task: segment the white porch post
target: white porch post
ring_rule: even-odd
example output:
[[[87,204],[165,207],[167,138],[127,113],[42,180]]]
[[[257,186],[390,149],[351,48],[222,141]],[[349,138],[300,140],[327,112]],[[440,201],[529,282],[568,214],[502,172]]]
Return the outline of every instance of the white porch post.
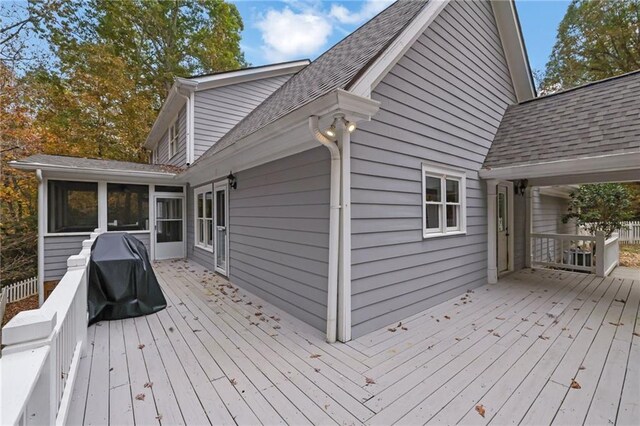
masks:
[[[497,283],[497,222],[496,208],[497,196],[497,180],[489,180],[486,182],[487,188],[487,259],[488,263],[487,278],[489,284]]]
[[[525,255],[525,267],[531,268],[532,263],[532,259],[531,238],[533,218],[532,217],[532,187],[527,187],[525,191]]]

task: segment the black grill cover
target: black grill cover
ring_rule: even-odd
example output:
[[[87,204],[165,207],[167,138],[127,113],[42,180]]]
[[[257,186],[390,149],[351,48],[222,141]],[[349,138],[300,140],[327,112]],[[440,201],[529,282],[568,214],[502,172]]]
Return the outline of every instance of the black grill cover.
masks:
[[[158,312],[166,307],[166,302],[153,270],[145,247],[142,242],[126,233],[106,233],[99,236],[93,244],[91,251],[88,294],[89,324],[104,320],[113,320],[140,316]]]

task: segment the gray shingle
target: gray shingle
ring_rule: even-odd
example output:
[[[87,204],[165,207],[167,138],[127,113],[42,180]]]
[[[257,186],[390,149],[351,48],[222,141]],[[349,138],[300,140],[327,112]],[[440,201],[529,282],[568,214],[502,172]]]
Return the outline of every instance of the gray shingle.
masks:
[[[502,120],[484,164],[484,168],[495,168],[612,154],[640,152],[640,70],[618,77],[593,83],[563,92],[531,100],[508,108]]]
[[[74,157],[39,154],[20,160],[21,163],[44,164],[54,166],[71,167],[81,169],[94,169],[121,171],[130,171],[162,173],[167,173],[176,174],[183,170],[175,166],[165,165],[139,163],[111,160],[95,159]]]
[[[336,89],[349,89],[349,85],[355,82],[360,73],[370,65],[402,31],[423,8],[429,0],[399,0],[330,49],[294,76],[241,121],[196,161],[209,157],[276,120],[316,99]]]

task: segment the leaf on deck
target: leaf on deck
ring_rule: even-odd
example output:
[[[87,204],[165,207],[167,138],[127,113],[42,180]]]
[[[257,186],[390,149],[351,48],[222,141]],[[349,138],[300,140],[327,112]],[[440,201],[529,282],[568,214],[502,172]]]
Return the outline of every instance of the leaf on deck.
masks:
[[[478,413],[480,415],[484,418],[485,417],[485,413],[486,411],[483,405],[481,404],[477,405],[476,405],[475,409]]]
[[[581,389],[581,385],[576,381],[573,379],[572,378],[570,387],[573,389]]]
[[[153,382],[148,382],[144,384],[144,387],[147,388],[152,388],[153,384]]]
[[[146,346],[143,344],[139,344],[138,347],[138,349],[142,349]]]
[[[388,328],[388,331],[392,332],[396,332],[396,328]]]
[[[496,320],[504,320],[507,318],[501,317],[495,317]]]
[[[620,322],[617,323],[611,322],[608,323],[610,324],[617,327],[618,326],[623,326],[624,324]]]
[[[237,385],[237,382],[235,378],[232,378],[229,380],[232,385],[235,386]]]
[[[144,401],[145,399],[145,394],[143,393],[139,393],[141,394],[137,394],[135,397],[136,400]]]
[[[400,328],[404,331],[407,331],[409,329],[407,327],[403,326]]]
[[[311,354],[310,357],[311,358],[313,359],[321,357],[321,355],[319,354]]]
[[[367,385],[375,384],[376,383],[374,379],[367,377],[365,377],[366,386]]]
[[[444,318],[450,320],[451,318],[449,316],[445,315]]]

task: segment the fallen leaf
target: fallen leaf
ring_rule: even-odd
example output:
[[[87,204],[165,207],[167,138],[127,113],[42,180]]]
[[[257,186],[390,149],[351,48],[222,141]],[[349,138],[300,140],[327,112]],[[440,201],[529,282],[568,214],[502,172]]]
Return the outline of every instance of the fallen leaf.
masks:
[[[238,385],[237,384],[237,382],[235,378],[231,378],[230,381],[230,383],[234,386]]]
[[[257,312],[253,315],[258,316],[264,315],[261,313],[263,312]]]
[[[499,333],[495,332],[494,331],[493,336],[500,337],[501,337]]]
[[[616,302],[625,303],[626,303],[626,300],[622,299],[615,299]]]
[[[310,358],[314,359],[317,358],[318,358],[322,355],[318,354],[314,354],[310,355]]]
[[[397,326],[395,327],[400,328],[402,327],[402,322],[399,322]]]
[[[156,415],[156,419],[160,421],[161,419],[162,421],[162,415],[160,414],[159,413],[157,417]]]
[[[640,337],[640,333],[638,332],[634,332],[633,335],[639,337]]]
[[[617,323],[611,322],[608,323],[614,326],[620,326],[624,325],[624,324],[620,322]]]
[[[153,384],[153,382],[148,382],[144,384],[144,387],[147,388],[152,388]]]
[[[174,328],[173,327],[169,327],[168,331],[169,330],[171,332],[175,331],[174,330]]]
[[[521,321],[525,322],[530,321],[526,318],[521,318]]]
[[[392,332],[396,332],[396,329],[394,328],[388,328],[388,331]]]
[[[145,394],[143,393],[139,393],[141,394],[137,394],[135,397],[136,400],[144,401],[145,399]]]
[[[590,327],[586,326],[584,328],[588,330],[594,330]]]
[[[586,366],[585,368],[582,364],[579,368],[579,370],[585,370],[586,368]]]
[[[407,331],[408,329],[408,328],[403,326],[403,327],[400,328],[404,331]]]
[[[477,405],[476,405],[475,409],[483,418],[485,417],[485,413],[486,411],[483,405],[481,404]]]
[[[142,349],[146,346],[143,344],[139,344],[138,347],[138,349]]]
[[[543,340],[547,340],[550,338],[547,336],[539,335],[538,337]]]
[[[581,385],[576,381],[573,379],[572,378],[570,387],[573,389],[581,389]]]
[[[319,373],[321,370],[320,368],[314,368],[315,372]]]
[[[445,315],[444,318],[449,320],[450,319],[451,319],[449,316]]]
[[[274,325],[273,328],[274,329],[279,329],[282,327],[278,325]]]
[[[496,320],[504,320],[507,318],[501,317],[495,317]]]
[[[365,379],[366,385],[374,384],[376,383],[374,379],[367,377]]]

